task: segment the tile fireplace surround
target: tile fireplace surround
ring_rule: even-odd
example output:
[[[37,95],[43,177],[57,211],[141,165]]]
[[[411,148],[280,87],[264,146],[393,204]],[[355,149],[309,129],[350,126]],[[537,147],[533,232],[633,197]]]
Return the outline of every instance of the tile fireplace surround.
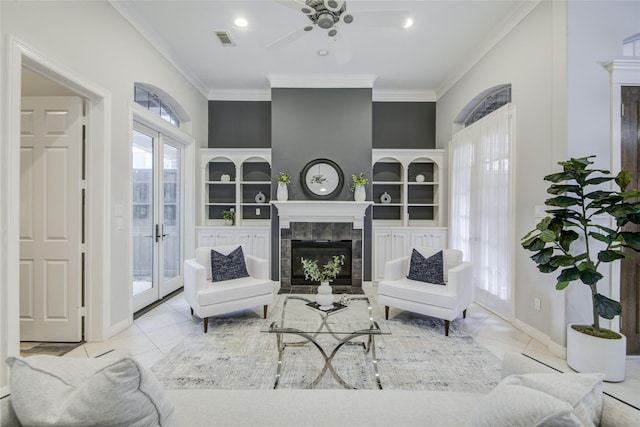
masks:
[[[280,293],[315,293],[317,287],[313,285],[291,285],[291,240],[351,240],[352,257],[351,286],[333,286],[333,293],[338,294],[345,293],[362,294],[363,260],[363,232],[362,227],[365,210],[371,202],[308,202],[296,201],[292,202],[278,202],[272,203],[277,207],[280,220]]]

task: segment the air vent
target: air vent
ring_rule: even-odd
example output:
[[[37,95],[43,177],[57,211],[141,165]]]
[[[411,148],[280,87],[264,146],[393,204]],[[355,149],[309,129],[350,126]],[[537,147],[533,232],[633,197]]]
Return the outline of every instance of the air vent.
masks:
[[[235,46],[235,44],[231,37],[230,33],[227,31],[214,31],[214,33],[220,41],[223,47],[228,47]]]

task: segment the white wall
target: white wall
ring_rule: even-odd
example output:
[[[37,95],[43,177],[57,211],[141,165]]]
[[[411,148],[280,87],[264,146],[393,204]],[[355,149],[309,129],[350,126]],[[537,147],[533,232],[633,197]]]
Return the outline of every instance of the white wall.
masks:
[[[543,2],[536,8],[457,83],[437,101],[436,143],[438,148],[446,148],[451,137],[453,121],[459,113],[476,95],[493,86],[510,83],[512,87],[512,100],[517,108],[516,159],[516,236],[522,236],[535,225],[534,210],[536,205],[544,204],[546,186],[540,177],[551,172],[555,161],[553,145],[556,131],[554,127],[554,103],[562,105],[563,97],[558,97],[557,86],[562,83],[555,79],[554,52],[565,53],[561,35],[554,26],[554,17],[563,12],[549,2]],[[515,276],[515,317],[561,344],[564,339],[559,331],[554,331],[551,325],[559,320],[564,324],[563,309],[559,312],[558,307],[564,305],[553,288],[554,280],[550,277],[539,274],[528,254],[521,249],[518,240],[517,247]],[[541,311],[534,311],[533,306],[534,296],[541,299]]]
[[[568,158],[594,154],[598,156],[598,167],[610,168],[610,106],[609,75],[600,63],[621,57],[623,39],[640,31],[640,2],[582,1],[558,2],[544,1],[457,83],[437,101],[437,148],[446,147],[451,137],[453,119],[473,97],[493,85],[512,83],[512,99],[517,107],[516,172],[516,235],[518,239],[535,225],[534,209],[536,205],[543,205],[547,195],[543,175],[560,170],[556,163]],[[586,320],[580,313],[589,313],[589,300],[586,288],[573,283],[567,293],[554,291],[554,275],[540,274],[529,257],[517,241],[515,280],[515,321],[542,340],[547,339],[550,347],[564,346],[566,322]],[[533,310],[534,297],[541,298],[542,311]]]
[[[0,2],[0,28],[2,32],[2,60],[6,62],[8,53],[6,39],[11,35],[53,62],[107,91],[111,98],[110,125],[107,131],[111,162],[110,201],[112,207],[118,203],[124,207],[124,227],[116,230],[113,212],[108,212],[105,232],[111,240],[111,250],[109,254],[110,282],[106,284],[110,298],[104,303],[107,328],[125,324],[132,319],[126,302],[130,300],[130,274],[128,270],[130,238],[129,234],[131,205],[129,198],[131,184],[129,180],[130,145],[130,106],[133,102],[133,82],[148,83],[163,89],[182,105],[191,119],[191,123],[183,129],[194,138],[198,146],[207,146],[207,99],[189,83],[123,18],[108,3],[101,1],[71,2]],[[3,342],[7,328],[17,330],[16,320],[3,317],[0,321]],[[194,175],[187,180],[193,184],[197,168],[187,164],[186,171]],[[0,354],[3,365],[8,352],[3,344]],[[0,387],[6,387],[6,374],[2,371]],[[1,295],[6,294],[7,283],[1,281]],[[7,159],[2,156],[0,168],[5,168]],[[3,75],[1,80],[5,83],[7,76]],[[7,304],[18,304],[17,300]]]

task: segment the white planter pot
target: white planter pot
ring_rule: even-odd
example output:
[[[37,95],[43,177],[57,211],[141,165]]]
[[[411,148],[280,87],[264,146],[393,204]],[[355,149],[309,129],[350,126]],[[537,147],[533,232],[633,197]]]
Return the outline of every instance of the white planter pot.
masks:
[[[334,301],[334,297],[332,293],[332,289],[329,282],[321,282],[321,284],[317,290],[316,302],[324,309],[328,309],[332,307]]]
[[[285,184],[278,184],[277,191],[277,200],[280,201],[287,201],[288,199],[288,192],[287,185]]]
[[[357,201],[362,202],[360,201],[365,201],[366,197],[365,187],[362,185],[356,185],[354,192],[354,200]]]
[[[574,370],[581,373],[592,372],[600,372],[605,374],[604,381],[615,382],[619,382],[625,380],[626,356],[626,337],[623,335],[621,339],[607,339],[599,338],[578,332],[572,328],[570,323],[567,327],[567,364]]]

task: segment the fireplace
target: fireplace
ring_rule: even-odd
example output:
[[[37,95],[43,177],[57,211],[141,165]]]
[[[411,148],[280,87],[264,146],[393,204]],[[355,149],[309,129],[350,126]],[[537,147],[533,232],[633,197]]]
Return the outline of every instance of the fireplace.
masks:
[[[334,255],[344,255],[344,264],[336,277],[332,282],[332,286],[351,286],[352,282],[351,272],[352,268],[352,240],[291,240],[291,286],[308,285],[318,285],[320,283],[305,279],[304,271],[301,259],[305,259],[318,260],[319,268],[331,260]]]
[[[326,257],[333,255],[345,254],[345,264],[341,270],[340,280],[331,282],[334,293],[362,294],[362,230],[353,228],[353,223],[337,222],[332,223],[322,222],[290,222],[290,227],[281,229],[280,242],[281,246],[280,269],[281,293],[298,293],[302,294],[315,293],[317,289],[317,283],[305,280],[299,257],[303,256],[315,259],[320,253]],[[305,255],[297,255],[301,249]],[[320,263],[327,262],[320,259]]]

